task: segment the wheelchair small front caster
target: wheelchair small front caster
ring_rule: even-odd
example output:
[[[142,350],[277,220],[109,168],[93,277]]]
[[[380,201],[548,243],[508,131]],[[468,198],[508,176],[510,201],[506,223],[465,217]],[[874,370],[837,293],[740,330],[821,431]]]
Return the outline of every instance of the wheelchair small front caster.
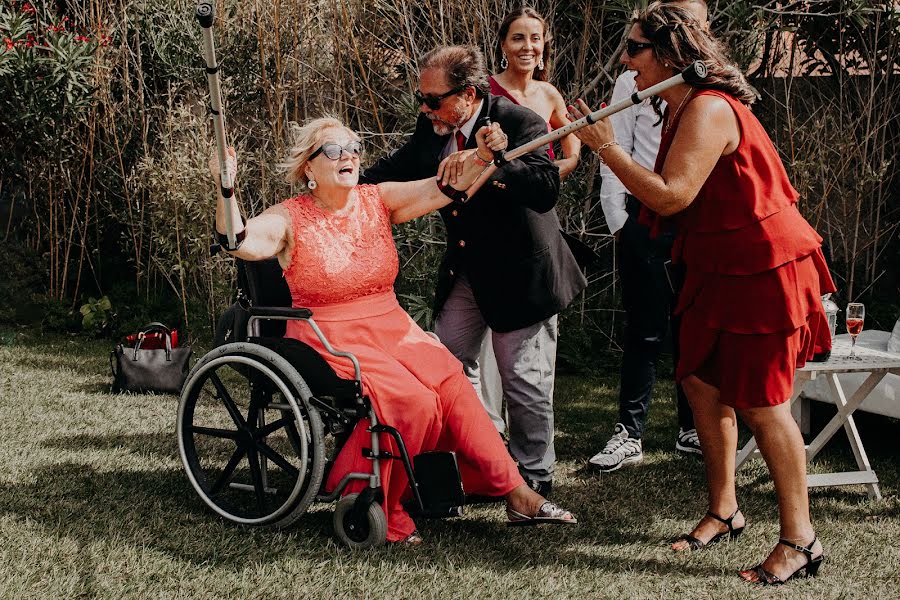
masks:
[[[353,511],[358,495],[354,493],[342,497],[338,502],[333,515],[333,525],[336,537],[351,548],[358,549],[370,548],[384,544],[387,534],[387,520],[384,511],[376,501],[369,504],[364,520],[357,520],[353,518]]]

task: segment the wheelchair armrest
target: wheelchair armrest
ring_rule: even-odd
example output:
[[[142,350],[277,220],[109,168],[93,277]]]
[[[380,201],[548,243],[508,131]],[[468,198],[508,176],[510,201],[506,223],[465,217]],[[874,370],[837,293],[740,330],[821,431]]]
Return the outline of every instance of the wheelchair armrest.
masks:
[[[313,314],[311,310],[303,308],[273,307],[250,307],[248,311],[250,316],[260,318],[297,319],[309,319]]]

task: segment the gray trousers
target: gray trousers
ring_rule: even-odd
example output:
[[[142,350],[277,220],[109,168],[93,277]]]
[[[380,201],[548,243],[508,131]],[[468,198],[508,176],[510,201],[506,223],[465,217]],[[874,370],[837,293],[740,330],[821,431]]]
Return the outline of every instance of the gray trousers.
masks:
[[[507,333],[490,332],[503,392],[507,407],[510,452],[519,463],[519,469],[523,476],[536,481],[544,481],[552,479],[556,458],[553,442],[554,420],[552,401],[557,340],[557,315],[528,327]],[[469,283],[464,276],[458,278],[435,323],[435,332],[451,352],[463,363],[464,372],[482,398],[479,357],[483,338],[489,329],[476,303]]]

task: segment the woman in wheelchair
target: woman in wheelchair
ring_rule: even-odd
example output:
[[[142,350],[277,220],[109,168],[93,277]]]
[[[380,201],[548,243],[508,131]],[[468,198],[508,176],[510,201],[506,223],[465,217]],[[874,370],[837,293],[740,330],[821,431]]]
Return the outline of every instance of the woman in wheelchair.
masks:
[[[296,143],[284,164],[289,182],[304,184],[309,191],[272,206],[243,225],[237,200],[218,197],[216,226],[219,233],[225,230],[225,210],[231,211],[235,232],[243,235],[243,242],[230,254],[250,262],[277,256],[292,296],[293,306],[310,309],[323,333],[334,347],[354,354],[359,361],[364,391],[370,398],[379,421],[399,430],[410,456],[434,450],[455,452],[465,493],[505,498],[510,524],[576,523],[575,517],[531,490],[524,482],[456,358],[445,347],[421,329],[399,305],[392,287],[400,265],[390,225],[406,222],[450,203],[453,189],[466,189],[484,169],[484,158],[506,147],[506,137],[496,123],[477,131],[478,151],[468,159],[454,182],[447,176],[416,181],[358,185],[361,147],[358,135],[333,118],[317,118],[299,129]],[[395,460],[382,461],[383,508],[387,516],[389,541],[422,542],[412,519],[400,504],[410,493],[407,472]],[[334,489],[344,474],[371,468],[362,450],[371,445],[367,418],[355,427],[328,474],[325,489]],[[355,370],[348,361],[329,353],[306,322],[288,321],[286,336],[302,341],[321,353],[339,376],[353,379]],[[397,456],[396,440],[382,433],[382,448]],[[352,481],[344,493],[358,492],[366,486],[366,481]],[[215,182],[219,182],[218,161],[209,160]],[[229,169],[236,170],[235,152],[229,148]]]

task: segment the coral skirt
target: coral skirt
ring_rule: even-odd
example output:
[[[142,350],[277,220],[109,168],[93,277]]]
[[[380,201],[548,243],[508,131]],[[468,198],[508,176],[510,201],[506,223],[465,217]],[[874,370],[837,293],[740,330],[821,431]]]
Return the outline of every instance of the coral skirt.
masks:
[[[456,452],[465,493],[502,497],[524,482],[462,369],[461,363],[441,344],[422,330],[399,305],[391,290],[338,304],[311,307],[313,318],[334,348],[353,353],[360,363],[364,392],[371,398],[376,413],[382,422],[399,430],[411,456],[433,450]],[[409,484],[403,465],[396,461],[382,461],[382,484],[385,494],[384,509],[388,518],[388,541],[402,540],[415,530],[415,524],[400,504],[409,494]],[[326,489],[333,489],[345,474],[352,471],[371,472],[371,462],[362,456],[362,449],[370,446],[369,420],[364,418],[357,426],[339,454],[326,483]],[[321,353],[339,376],[352,379],[355,373],[349,360],[328,354],[306,322],[289,322],[286,336],[303,341]],[[392,437],[381,435],[382,448],[394,454],[398,452]],[[359,491],[368,483],[355,480],[344,493]]]

